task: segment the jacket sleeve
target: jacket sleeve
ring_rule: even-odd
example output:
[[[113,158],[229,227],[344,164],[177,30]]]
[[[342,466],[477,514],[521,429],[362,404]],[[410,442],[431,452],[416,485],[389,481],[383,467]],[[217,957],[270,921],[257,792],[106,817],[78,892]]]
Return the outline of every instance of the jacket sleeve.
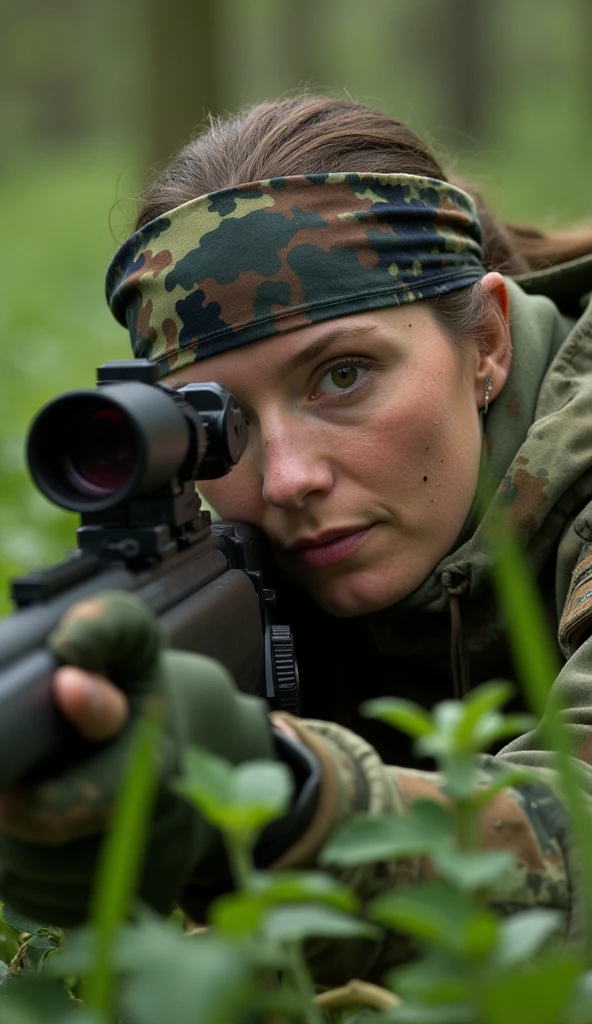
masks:
[[[288,719],[284,716],[275,716],[276,726],[287,721],[302,742],[313,752],[321,765],[322,781],[315,815],[303,835],[272,866],[277,870],[314,865],[319,852],[337,827],[357,811],[402,816],[413,799],[424,798],[446,801],[440,774],[387,766],[367,742],[345,728],[325,721]],[[552,774],[545,769],[539,781],[499,792],[482,816],[482,848],[511,850],[516,856],[516,865],[497,903],[505,914],[541,905],[564,912],[564,935],[571,940],[579,939],[578,899],[574,894],[574,876],[568,850],[566,814],[552,787]],[[306,955],[318,983],[335,986],[354,976],[379,981],[386,969],[407,958],[409,950],[404,938],[388,932],[381,943],[360,940],[341,943],[319,941],[311,944]],[[375,864],[335,872],[354,889],[363,902],[388,891],[408,884],[431,873],[426,860],[417,858]],[[486,756],[481,761],[483,785],[489,784],[499,769],[498,759]]]

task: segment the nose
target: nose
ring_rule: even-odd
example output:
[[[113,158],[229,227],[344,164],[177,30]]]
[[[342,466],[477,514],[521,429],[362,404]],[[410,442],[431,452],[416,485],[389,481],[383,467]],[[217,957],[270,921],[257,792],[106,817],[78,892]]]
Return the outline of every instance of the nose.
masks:
[[[330,459],[323,451],[321,439],[310,435],[311,431],[299,430],[296,424],[285,424],[262,436],[263,472],[263,501],[280,508],[293,510],[303,508],[310,499],[321,497],[331,491],[334,481],[334,473]]]

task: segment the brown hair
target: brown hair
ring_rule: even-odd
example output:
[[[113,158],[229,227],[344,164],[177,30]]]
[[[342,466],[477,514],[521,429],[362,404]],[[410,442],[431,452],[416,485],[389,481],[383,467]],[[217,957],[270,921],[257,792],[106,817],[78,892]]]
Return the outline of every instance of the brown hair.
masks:
[[[213,119],[209,129],[189,142],[146,190],[136,224],[136,229],[183,203],[213,191],[269,177],[342,171],[417,174],[450,181],[434,155],[409,127],[385,114],[354,102],[328,96],[300,94],[288,99],[262,103],[228,119]],[[462,181],[453,181],[471,193],[476,202],[484,234],[484,264],[487,269],[516,274],[553,265],[592,252],[592,228],[560,233],[545,233],[523,225],[501,223],[492,216],[479,193]],[[444,328],[455,332],[458,339],[481,332],[485,310],[476,300],[481,291],[471,288],[433,301],[434,309]]]

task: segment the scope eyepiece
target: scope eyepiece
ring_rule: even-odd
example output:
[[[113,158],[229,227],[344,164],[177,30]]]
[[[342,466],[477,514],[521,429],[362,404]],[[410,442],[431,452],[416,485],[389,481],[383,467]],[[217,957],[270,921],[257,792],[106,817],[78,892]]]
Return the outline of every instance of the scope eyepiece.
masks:
[[[245,418],[231,395],[218,385],[199,385],[199,400],[188,402],[182,394],[165,387],[128,379],[100,385],[96,390],[75,391],[62,395],[45,406],[33,421],[27,443],[27,456],[31,475],[41,491],[58,506],[83,513],[103,512],[123,502],[149,495],[177,479],[181,482],[200,477],[200,466],[204,465],[204,477],[220,476],[227,472],[242,454],[246,440]]]

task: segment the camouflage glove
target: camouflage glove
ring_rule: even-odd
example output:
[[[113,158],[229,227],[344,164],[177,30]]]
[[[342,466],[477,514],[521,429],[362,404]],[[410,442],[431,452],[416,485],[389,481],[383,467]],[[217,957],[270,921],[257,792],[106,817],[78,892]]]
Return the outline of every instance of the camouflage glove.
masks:
[[[68,926],[85,919],[103,826],[108,817],[128,754],[134,725],[147,700],[158,700],[163,707],[166,727],[159,755],[159,788],[147,845],[139,897],[160,912],[168,912],[179,891],[201,860],[225,864],[220,852],[220,837],[189,804],[171,792],[167,782],[178,772],[181,749],[187,743],[197,744],[236,764],[255,758],[274,757],[274,745],[264,702],[239,693],[225,669],[212,659],[182,652],[162,650],[159,628],[150,612],[134,597],[124,593],[107,593],[84,603],[84,618],[63,622],[50,639],[50,645],[61,661],[106,675],[126,692],[130,708],[129,720],[115,739],[103,744],[85,744],[85,757],[42,783],[4,796],[2,820],[10,831],[0,831],[0,896],[13,906],[34,919]]]

